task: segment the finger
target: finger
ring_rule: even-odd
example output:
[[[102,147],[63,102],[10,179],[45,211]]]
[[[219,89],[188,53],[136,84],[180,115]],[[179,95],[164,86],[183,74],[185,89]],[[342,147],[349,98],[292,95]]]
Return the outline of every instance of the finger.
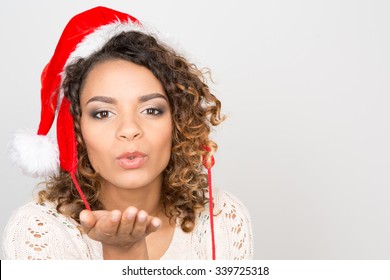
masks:
[[[92,211],[92,213],[94,216],[96,220],[100,220],[101,218],[110,214],[110,211],[106,210],[94,210],[96,211]]]
[[[136,217],[138,210],[136,207],[130,206],[124,212],[122,216],[121,222],[118,229],[118,234],[129,236],[131,233],[133,229],[136,218]]]
[[[158,230],[160,228],[162,221],[158,218],[153,216],[147,224],[145,232],[147,235]]]
[[[145,235],[145,233],[147,222],[148,214],[144,210],[140,210],[137,214],[136,218],[131,235],[132,236],[135,238],[139,238]]]
[[[80,212],[80,216],[79,217],[82,228],[87,235],[95,225],[97,220],[96,219],[92,212],[88,210],[84,210]]]
[[[97,234],[101,235],[103,239],[107,237],[109,237],[114,236],[117,232],[118,227],[122,216],[120,211],[118,210],[113,210],[106,215],[102,216],[97,222],[95,227],[97,232]]]

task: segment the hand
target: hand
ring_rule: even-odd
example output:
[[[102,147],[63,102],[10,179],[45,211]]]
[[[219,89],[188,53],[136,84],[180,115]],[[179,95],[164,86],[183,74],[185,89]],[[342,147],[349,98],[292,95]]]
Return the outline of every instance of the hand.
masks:
[[[103,253],[104,257],[119,259],[120,258],[135,258],[146,259],[148,256],[145,238],[150,233],[157,231],[161,224],[160,218],[150,216],[146,211],[138,209],[134,207],[129,207],[122,213],[118,210],[109,211],[105,210],[92,211],[84,210],[80,213],[80,219],[82,228],[88,235],[91,238],[102,243],[103,247]]]

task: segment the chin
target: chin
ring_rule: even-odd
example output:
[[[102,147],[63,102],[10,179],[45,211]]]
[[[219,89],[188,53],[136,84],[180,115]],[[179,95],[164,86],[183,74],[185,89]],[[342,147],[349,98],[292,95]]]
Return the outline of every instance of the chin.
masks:
[[[158,176],[149,174],[145,174],[146,172],[144,174],[136,172],[131,173],[133,174],[119,174],[112,180],[105,180],[108,184],[114,187],[122,189],[138,189],[155,183],[156,181],[157,180],[162,182],[162,175]]]

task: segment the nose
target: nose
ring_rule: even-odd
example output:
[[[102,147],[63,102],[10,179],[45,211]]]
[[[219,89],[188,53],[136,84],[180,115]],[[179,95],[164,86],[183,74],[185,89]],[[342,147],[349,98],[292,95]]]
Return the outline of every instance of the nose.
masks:
[[[139,123],[136,118],[132,118],[132,117],[127,116],[120,119],[119,118],[119,122],[117,130],[117,138],[121,140],[133,141],[137,138],[139,138],[143,135],[143,131]]]

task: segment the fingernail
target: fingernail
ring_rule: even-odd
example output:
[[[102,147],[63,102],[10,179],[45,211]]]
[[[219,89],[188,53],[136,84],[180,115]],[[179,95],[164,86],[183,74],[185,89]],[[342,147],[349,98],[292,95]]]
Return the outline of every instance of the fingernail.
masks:
[[[111,220],[114,222],[118,222],[120,220],[121,216],[121,214],[117,212],[113,212],[112,214],[111,212]]]
[[[148,215],[144,212],[140,212],[138,215],[138,221],[140,222],[144,222],[146,220],[147,216]]]
[[[127,216],[126,214],[128,220],[130,220],[134,219],[134,218],[136,214],[136,212],[132,212],[131,211],[127,212]]]
[[[160,228],[161,222],[159,219],[155,218],[153,218],[151,222],[153,226],[158,228],[159,226]]]
[[[78,218],[80,218],[80,222],[85,222],[87,218],[86,215],[86,214],[84,211],[80,213],[80,217]]]

